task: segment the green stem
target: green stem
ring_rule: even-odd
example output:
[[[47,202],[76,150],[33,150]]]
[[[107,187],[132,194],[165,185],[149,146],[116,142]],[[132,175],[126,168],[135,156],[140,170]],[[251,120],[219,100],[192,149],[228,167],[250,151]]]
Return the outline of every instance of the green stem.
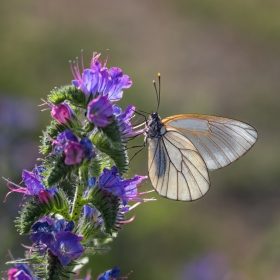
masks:
[[[70,216],[72,221],[73,220],[75,222],[75,226],[77,226],[77,222],[80,216],[80,212],[81,212],[83,205],[84,207],[83,194],[83,185],[79,184],[80,185],[77,185],[74,198],[72,211]]]
[[[75,226],[77,226],[77,221],[79,220],[80,214],[82,209],[85,204],[85,201],[83,197],[84,191],[88,184],[88,169],[86,165],[84,165],[79,168],[79,183],[76,188],[71,215],[71,221],[72,219],[75,223]]]

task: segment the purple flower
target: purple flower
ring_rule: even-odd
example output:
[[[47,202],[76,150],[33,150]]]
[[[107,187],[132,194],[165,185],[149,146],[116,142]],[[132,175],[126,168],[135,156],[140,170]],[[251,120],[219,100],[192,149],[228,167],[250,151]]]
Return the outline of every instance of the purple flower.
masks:
[[[98,276],[97,280],[114,280],[116,276],[117,277],[118,277],[120,273],[120,269],[116,266],[111,270],[108,270],[106,271],[102,274]]]
[[[8,274],[8,280],[36,280],[36,279],[31,271],[27,266],[28,265],[22,264],[18,264],[18,263],[14,265],[17,268],[13,268],[9,269]]]
[[[34,173],[34,171],[30,172],[26,170],[23,170],[22,173],[22,178],[27,188],[27,190],[26,194],[34,194],[38,195],[39,191],[44,190],[45,188],[42,182],[42,178],[41,177],[38,173]]]
[[[10,193],[14,192],[23,193],[25,197],[25,195],[38,195],[40,199],[42,202],[46,202],[47,197],[50,198],[57,192],[57,188],[55,187],[49,188],[45,188],[42,179],[43,178],[42,173],[46,168],[42,166],[36,166],[38,167],[34,168],[32,172],[25,170],[23,170],[22,174],[22,178],[25,185],[25,187],[16,184],[10,181],[5,179],[8,183],[7,184],[9,188],[11,191],[6,195],[5,200]],[[10,186],[13,185],[17,187],[18,188],[14,188]]]
[[[113,105],[114,114],[118,123],[119,129],[121,133],[124,140],[125,140],[125,142],[127,137],[131,137],[142,134],[145,132],[145,128],[138,130],[133,131],[134,128],[130,121],[134,117],[135,107],[136,106],[131,105],[126,108],[124,112],[122,112],[121,108],[116,105]]]
[[[58,134],[56,140],[53,141],[53,144],[56,145],[55,150],[57,152],[64,150],[66,144],[71,141],[74,142],[79,142],[79,140],[77,136],[71,131],[70,130],[66,130]]]
[[[30,238],[30,239],[36,246],[41,254],[43,254],[53,243],[55,239],[53,234],[52,233],[44,232],[35,232]]]
[[[119,101],[122,97],[123,93],[122,88],[128,88],[132,85],[132,81],[128,76],[123,74],[121,68],[113,67],[108,70],[106,66],[108,59],[108,55],[103,65],[99,54],[94,53],[91,61],[89,69],[84,69],[83,60],[82,56],[82,74],[80,73],[79,66],[77,61],[75,65],[71,65],[71,70],[74,77],[72,84],[76,87],[82,90],[86,95],[93,94],[93,96],[100,95],[105,96],[106,94],[111,102]]]
[[[57,256],[61,263],[64,266],[69,264],[71,260],[75,260],[76,259],[82,255],[84,251],[84,247],[82,246],[80,242],[83,238],[83,236],[79,236],[69,231],[64,231],[57,233],[55,237],[55,242],[51,245],[51,249],[50,247],[52,253]]]
[[[80,140],[79,139],[76,135],[69,130],[66,130],[58,134],[56,139],[52,141],[54,146],[55,144],[55,150],[54,148],[55,153],[61,152],[64,151],[66,157],[65,158],[65,163],[66,165],[70,165],[77,164],[82,162],[84,158],[88,158],[89,159],[95,156],[94,150],[94,146],[88,138],[84,138]]]
[[[65,163],[67,165],[71,165],[79,163],[82,161],[84,153],[84,147],[79,143],[72,141],[70,141],[66,143],[64,150],[65,156],[66,154]]]
[[[13,268],[8,271],[8,280],[31,280],[33,279],[22,270],[18,270],[18,269]]]
[[[101,174],[99,178],[98,183],[99,188],[100,188],[109,192],[123,200],[123,203],[125,206],[127,201],[132,201],[143,202],[148,201],[148,200],[141,198],[140,197],[140,196],[145,193],[138,193],[138,189],[137,184],[141,183],[142,181],[143,180],[147,178],[147,176],[143,176],[135,175],[134,178],[130,179],[123,179],[121,175],[118,172],[117,168],[114,166],[109,170],[105,168],[104,169],[102,174]]]
[[[68,221],[64,219],[54,219],[48,216],[44,216],[36,222],[34,224],[31,229],[34,232],[46,232],[50,233],[55,234],[61,231],[72,231],[74,228],[74,222],[72,221]]]
[[[84,156],[89,159],[95,156],[96,155],[94,151],[93,152],[94,147],[92,143],[89,138],[85,137],[80,140],[80,144],[84,147]]]
[[[39,253],[44,253],[47,249],[51,247],[56,240],[56,235],[61,232],[71,232],[74,228],[74,223],[73,221],[69,221],[69,222],[64,219],[54,219],[48,216],[45,216],[39,220],[32,226],[31,230],[33,233],[30,238],[33,243],[36,244],[39,249]]]
[[[18,271],[19,270],[15,268],[11,268],[10,270],[9,268],[8,274],[8,278],[9,276],[8,280],[13,279],[15,279],[14,276]]]
[[[113,109],[111,104],[109,100],[108,101],[108,96],[103,96],[99,95],[99,96],[91,101],[88,105],[87,113],[87,117],[91,123],[93,123],[97,126],[101,127],[105,127],[113,121]]]

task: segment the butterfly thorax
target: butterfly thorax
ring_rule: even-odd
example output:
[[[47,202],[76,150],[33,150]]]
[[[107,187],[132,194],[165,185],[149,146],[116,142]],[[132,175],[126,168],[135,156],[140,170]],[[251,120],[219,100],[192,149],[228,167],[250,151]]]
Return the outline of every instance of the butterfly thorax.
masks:
[[[161,138],[162,136],[161,128],[164,126],[160,118],[156,112],[151,114],[148,122],[147,127],[148,128],[146,133],[146,137],[149,138]]]

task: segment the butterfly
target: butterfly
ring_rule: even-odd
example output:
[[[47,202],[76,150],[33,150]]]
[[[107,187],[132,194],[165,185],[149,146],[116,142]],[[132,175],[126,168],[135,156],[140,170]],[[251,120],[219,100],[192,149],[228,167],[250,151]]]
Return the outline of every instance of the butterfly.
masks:
[[[176,115],[161,119],[156,111],[151,114],[146,126],[146,130],[145,143],[148,144],[148,172],[152,185],[158,194],[169,199],[183,201],[194,201],[204,196],[210,187],[209,171],[216,170],[226,166],[235,161],[247,152],[254,144],[258,137],[257,131],[252,126],[240,121],[228,118],[208,115],[192,114],[184,114]],[[157,94],[158,108],[160,99],[160,87]],[[159,75],[159,87],[160,85],[160,73]]]

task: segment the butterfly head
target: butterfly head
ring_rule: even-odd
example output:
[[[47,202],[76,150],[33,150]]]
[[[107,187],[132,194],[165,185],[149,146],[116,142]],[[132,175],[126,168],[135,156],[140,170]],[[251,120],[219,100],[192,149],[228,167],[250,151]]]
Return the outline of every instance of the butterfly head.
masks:
[[[159,119],[158,113],[156,112],[152,112],[151,115],[151,119],[155,120],[158,119]]]

